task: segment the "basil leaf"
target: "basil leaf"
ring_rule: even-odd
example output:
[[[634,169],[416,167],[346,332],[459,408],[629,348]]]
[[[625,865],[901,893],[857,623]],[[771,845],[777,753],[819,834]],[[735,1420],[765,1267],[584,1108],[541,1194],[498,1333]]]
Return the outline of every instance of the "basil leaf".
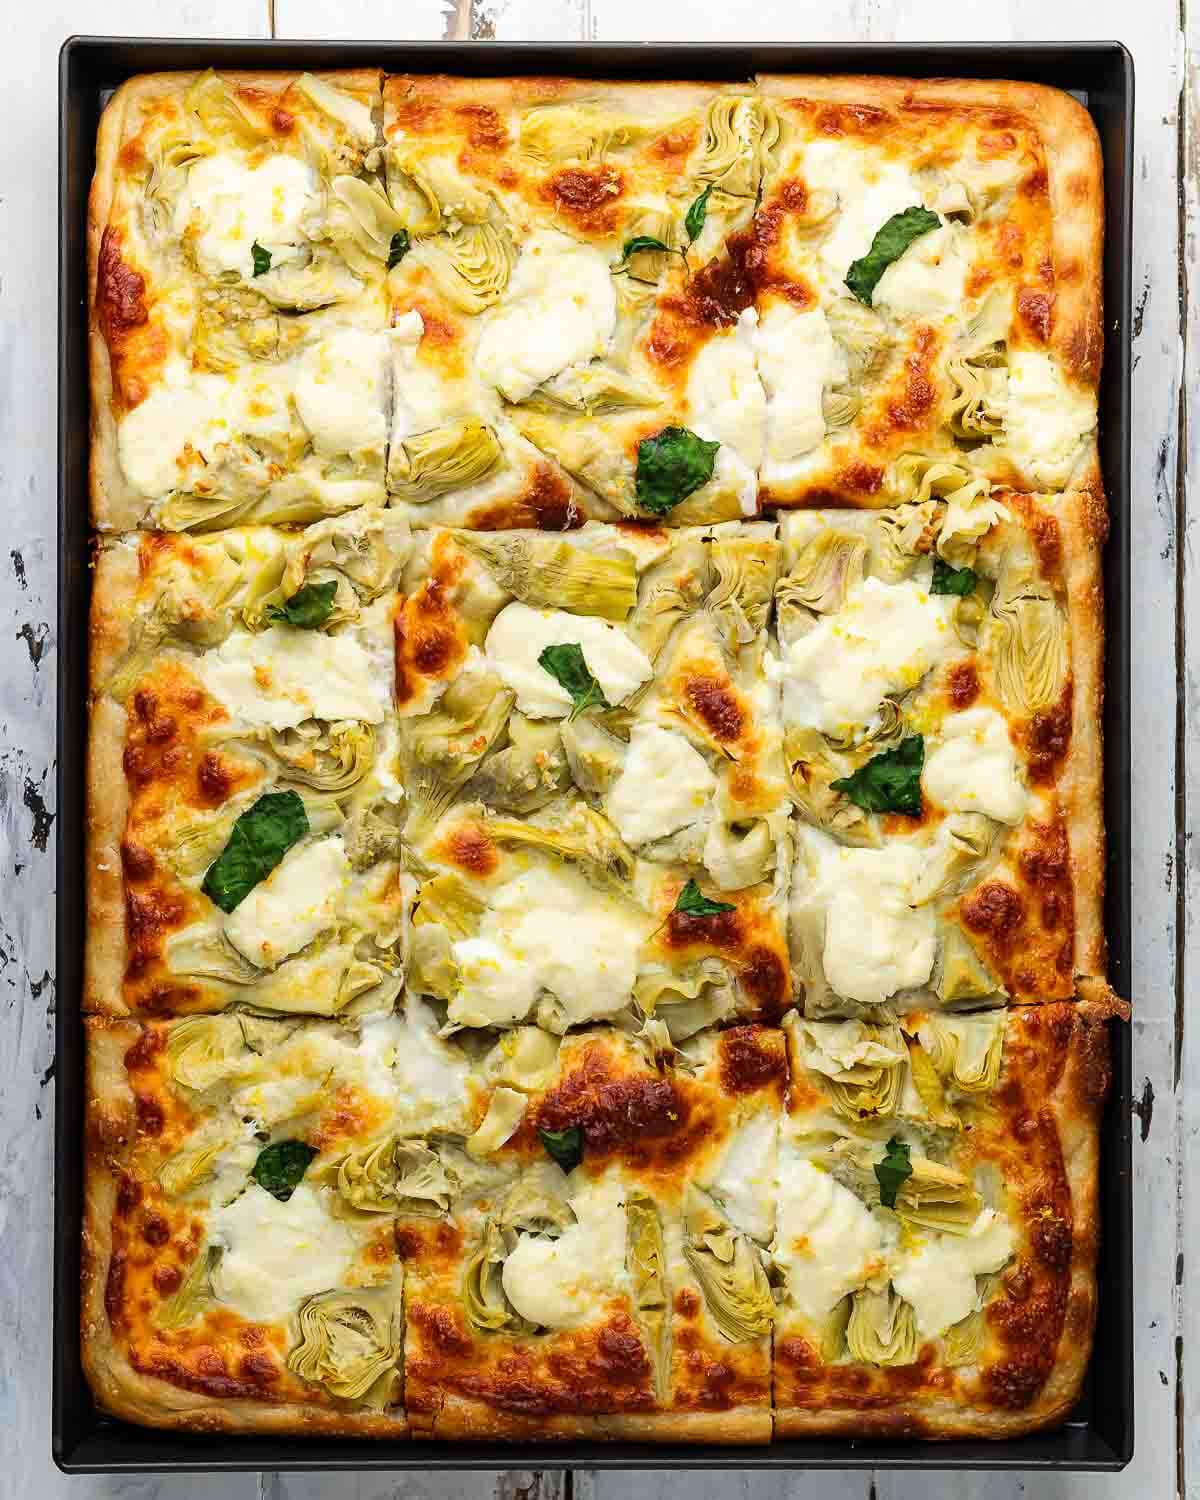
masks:
[[[598,682],[587,666],[581,646],[577,643],[564,643],[545,647],[538,657],[539,663],[571,696],[574,705],[570,717],[571,723],[589,707],[609,707]]]
[[[892,1136],[888,1141],[884,1157],[873,1168],[879,1185],[881,1204],[894,1209],[898,1192],[904,1181],[912,1174],[909,1145]]]
[[[660,252],[671,253],[671,247],[658,238],[643,235],[634,237],[625,242],[622,252],[622,261],[627,261],[633,255],[644,252]]]
[[[875,233],[869,252],[851,264],[845,276],[845,284],[857,299],[870,307],[875,288],[884,271],[902,255],[916,239],[938,227],[941,222],[937,214],[917,205],[894,215]]]
[[[735,910],[734,904],[711,900],[702,894],[694,878],[689,878],[676,900],[674,910],[690,916],[699,917],[707,917]]]
[[[916,735],[904,739],[896,749],[879,753],[848,777],[835,779],[830,784],[833,789],[842,792],[858,806],[869,812],[898,812],[920,817],[922,807],[920,778],[924,762],[924,736]]]
[[[251,1176],[268,1192],[280,1201],[287,1202],[304,1176],[310,1163],[319,1152],[301,1140],[292,1139],[271,1144],[260,1152],[251,1171]]]
[[[931,595],[943,595],[966,596],[973,592],[977,583],[977,575],[971,567],[954,568],[939,557],[934,560],[932,581],[930,591]]]
[[[329,582],[305,585],[287,599],[282,606],[270,606],[267,611],[268,620],[290,624],[296,628],[311,629],[319,628],[331,613],[337,589],[336,579]]]
[[[406,229],[401,229],[394,233],[391,237],[387,262],[387,270],[391,269],[399,263],[409,251],[411,247],[410,235]]]
[[[272,255],[270,251],[264,248],[256,241],[252,244],[253,277],[257,277],[266,273],[270,270],[272,262]]]
[[[267,877],[293,845],[309,831],[309,822],[302,799],[294,790],[265,794],[236,820],[224,850],[207,870],[202,885],[204,893],[223,911],[231,913],[258,883]]]
[[[662,516],[712,478],[719,442],[703,440],[687,428],[671,426],[639,442],[635,481],[636,499],[641,508]]]
[[[690,242],[694,242],[702,233],[706,220],[708,201],[715,184],[710,182],[690,206],[685,217],[685,229]]]
[[[565,1172],[569,1172],[580,1163],[583,1157],[584,1141],[582,1129],[578,1126],[572,1126],[558,1131],[539,1128],[538,1134],[545,1150]]]

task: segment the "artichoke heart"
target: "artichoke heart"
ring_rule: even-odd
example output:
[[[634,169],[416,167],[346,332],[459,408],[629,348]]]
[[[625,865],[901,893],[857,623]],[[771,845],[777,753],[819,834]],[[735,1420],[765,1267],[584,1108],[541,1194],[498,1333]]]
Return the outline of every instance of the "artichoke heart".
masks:
[[[846,1329],[846,1346],[851,1360],[881,1366],[905,1366],[916,1362],[920,1347],[912,1306],[899,1297],[890,1285],[883,1291],[864,1289],[854,1294],[852,1307]]]
[[[326,223],[326,233],[352,270],[363,276],[377,274],[386,265],[393,236],[405,227],[402,218],[392,207],[381,188],[356,176],[344,174],[333,177],[330,187],[331,198]]]
[[[457,310],[473,316],[499,301],[507,286],[516,260],[516,253],[507,229],[488,223],[461,225],[419,242],[412,252],[412,263],[424,266],[443,295]]]
[[[536,106],[525,112],[520,123],[519,146],[521,154],[538,166],[553,167],[573,162],[584,163],[601,160],[609,149],[619,149],[634,144],[646,134],[645,127],[633,119],[597,104],[586,102],[569,102]]]
[[[916,1027],[917,1038],[941,1078],[965,1095],[991,1092],[998,1080],[1002,1063],[1005,1028],[1005,1011],[998,1009],[966,1016],[926,1013],[922,1014]]]
[[[327,1292],[305,1299],[297,1313],[299,1341],[287,1354],[287,1366],[303,1380],[322,1385],[337,1399],[360,1402],[381,1410],[397,1398],[398,1366],[404,1348],[400,1298],[391,1286]]]
[[[214,1175],[218,1158],[230,1142],[219,1139],[200,1147],[186,1148],[175,1152],[160,1165],[157,1176],[160,1185],[168,1197],[181,1197]]]
[[[553,459],[574,478],[624,515],[637,516],[633,462],[620,443],[607,434],[601,425],[577,413],[522,405],[509,407],[509,415],[514,425],[524,438]]]
[[[789,725],[784,736],[785,765],[792,799],[803,821],[823,830],[842,843],[854,846],[875,846],[881,841],[877,820],[843,794],[832,787],[833,781],[849,776],[854,768],[852,759],[838,750],[816,729]]]
[[[571,776],[576,786],[587,795],[601,798],[605,796],[621,771],[628,748],[627,744],[599,725],[591,715],[581,715],[577,720],[564,719],[559,722],[559,734]]]
[[[309,718],[293,728],[281,730],[267,729],[264,746],[277,766],[280,782],[303,785],[325,793],[343,793],[358,785],[372,768],[375,757],[375,732],[373,726],[356,721],[330,722]]]
[[[181,1088],[200,1093],[236,1075],[244,1065],[247,1050],[243,1032],[236,1014],[226,1012],[218,1015],[189,1017],[171,1024],[166,1043],[166,1061],[173,1081]]]
[[[989,616],[984,627],[982,645],[992,664],[997,689],[1005,706],[1011,711],[1029,717],[1059,701],[1069,670],[1067,627],[1064,615],[1046,585],[1022,569],[1007,570],[997,584]]]
[[[912,1152],[910,1157],[911,1173],[901,1184],[896,1194],[895,1211],[907,1223],[920,1229],[953,1234],[966,1234],[984,1206],[981,1196],[959,1171]]]
[[[832,301],[825,311],[830,330],[845,356],[850,388],[861,387],[878,376],[886,364],[895,340],[882,316],[852,296],[843,296]]]
[[[790,571],[778,581],[775,592],[781,638],[788,644],[811,626],[816,615],[834,613],[843,607],[848,593],[862,582],[867,552],[866,541],[859,535],[824,527],[800,552]]]
[[[519,1128],[528,1108],[528,1097],[521,1092],[502,1086],[493,1090],[484,1118],[465,1144],[468,1154],[476,1159],[488,1156],[501,1148]]]
[[[557,1239],[577,1222],[577,1217],[566,1197],[567,1174],[554,1161],[542,1160],[525,1169],[509,1191],[500,1207],[499,1223],[502,1230],[541,1235]]]
[[[637,571],[633,554],[622,549],[607,553],[585,549],[550,535],[520,532],[500,533],[454,532],[457,544],[483,564],[501,587],[529,606],[597,616],[610,621],[624,621],[637,602]]]
[[[710,1196],[690,1182],[684,1196],[684,1255],[701,1288],[710,1313],[720,1332],[733,1343],[769,1335],[776,1312],[764,1265],[757,1249],[720,1211]]]
[[[534,1026],[517,1026],[503,1032],[485,1059],[484,1070],[488,1080],[527,1091],[544,1088],[552,1077],[558,1061],[560,1038]]]
[[[994,344],[976,356],[951,358],[947,364],[947,375],[954,388],[948,410],[947,422],[954,436],[970,441],[990,441],[1004,432],[1008,377],[1002,347]]]
[[[466,799],[484,804],[490,809],[525,815],[537,810],[569,788],[570,777],[557,722],[532,720],[515,712],[510,718],[508,728],[509,745],[486,757],[464,790]]]
[[[391,1135],[352,1150],[336,1164],[336,1186],[341,1199],[348,1207],[361,1213],[429,1217],[437,1217],[448,1211],[454,1191],[454,1184],[440,1156],[422,1142],[403,1139]]]
[[[999,980],[982,961],[962,928],[955,922],[947,920],[939,923],[941,939],[931,980],[933,991],[946,1006],[965,1006],[1006,993]]]
[[[904,1081],[908,1054],[902,1031],[896,1023],[876,1024],[854,1019],[838,1023],[804,1021],[794,1014],[788,1018],[788,1030],[805,1066],[818,1077],[837,1114],[852,1121],[874,1116],[890,1116],[896,1114]]]
[[[933,846],[929,849],[926,862],[912,886],[911,899],[913,905],[918,906],[962,892],[979,879],[998,851],[997,839],[1000,824],[980,813],[956,813],[945,819],[939,828]]]
[[[650,1198],[642,1194],[631,1194],[626,1203],[627,1226],[626,1249],[626,1266],[633,1284],[634,1301],[639,1320],[646,1334],[654,1369],[656,1394],[659,1400],[664,1399],[669,1388],[671,1316],[662,1227],[657,1207]]]
[[[635,871],[635,858],[609,820],[582,800],[553,806],[543,810],[544,824],[493,818],[484,819],[484,828],[495,843],[532,848],[552,857],[580,867],[583,873],[627,893]]]
[[[408,810],[406,832],[410,841],[428,831],[447,810],[459,789],[467,782],[506,726],[515,698],[493,673],[463,673],[443,694],[435,711],[402,721],[399,760]]]
[[[158,1307],[154,1321],[161,1330],[172,1332],[190,1327],[203,1315],[213,1297],[212,1276],[221,1258],[221,1247],[214,1245],[202,1246],[176,1291]]]
[[[330,248],[318,244],[307,257],[286,261],[264,274],[254,278],[253,288],[277,308],[301,312],[310,311],[358,297],[364,285],[346,261]]]
[[[653,286],[658,284],[672,257],[672,251],[681,247],[677,245],[677,221],[674,215],[659,210],[647,209],[631,216],[624,233],[625,243],[638,239],[654,240],[666,249],[640,249],[627,256],[623,268],[634,281]]]
[[[494,1332],[525,1333],[533,1331],[533,1326],[517,1313],[504,1292],[502,1278],[504,1261],[517,1243],[516,1231],[502,1229],[496,1221],[489,1219],[485,1224],[479,1246],[467,1261],[464,1271],[462,1287],[462,1301],[467,1320],[471,1327],[480,1332]]]
[[[416,238],[432,235],[454,220],[468,225],[488,222],[492,210],[492,200],[460,171],[450,156],[405,145],[389,147],[385,162],[388,196],[403,226]]]
[[[944,1332],[943,1337],[943,1362],[950,1367],[978,1364],[983,1353],[986,1333],[985,1307],[1001,1280],[995,1273],[976,1276],[977,1308]]]
[[[227,138],[247,151],[263,144],[265,131],[248,113],[223,80],[210,68],[200,75],[190,87],[184,99],[184,108],[196,115],[208,134],[218,139]]]
[[[649,963],[641,967],[635,981],[634,996],[639,1008],[645,1015],[662,1019],[672,1043],[676,1045],[703,1029],[736,1014],[737,997],[729,969],[716,957],[707,957],[678,969],[659,963]]]
[[[721,94],[709,105],[706,115],[700,156],[693,169],[700,182],[713,182],[724,192],[736,197],[755,197],[760,189],[765,168],[780,139],[781,129],[779,117],[773,105],[759,95]]]
[[[538,387],[522,405],[524,409],[592,416],[657,406],[662,399],[655,392],[613,366],[597,360],[581,365],[571,365]]]
[[[706,598],[705,607],[715,621],[724,645],[731,652],[759,638],[766,624],[778,573],[780,548],[776,537],[739,534],[730,535],[714,532],[709,548],[709,559],[715,578]]]
[[[468,488],[483,479],[503,462],[503,449],[493,429],[481,421],[469,421],[436,428],[403,439],[391,446],[388,469],[389,491],[399,498],[419,503],[426,502],[450,491]]]

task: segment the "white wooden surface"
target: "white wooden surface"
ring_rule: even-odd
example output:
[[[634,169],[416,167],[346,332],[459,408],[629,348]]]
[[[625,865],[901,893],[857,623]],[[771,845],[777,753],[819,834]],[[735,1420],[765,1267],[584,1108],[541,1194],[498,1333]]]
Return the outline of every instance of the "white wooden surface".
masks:
[[[1196,519],[1187,517],[1186,471],[1200,472],[1200,419],[1189,424],[1186,398],[1200,350],[1200,280],[1196,279],[1200,191],[1200,0],[823,0],[316,0],[9,0],[0,7],[0,567],[0,1498],[137,1496],[144,1500],[571,1500],[907,1500],[1120,1497],[1200,1496],[1200,1298],[1189,1293],[1200,1259],[1200,1205],[1185,1190],[1200,1161],[1200,1020],[1187,1016],[1187,987],[1200,966],[1200,845],[1190,838],[1200,799],[1200,593],[1195,586]],[[65,1480],[49,1459],[49,1368],[53,977],[55,428],[54,421],[56,58],[61,40],[75,31],[131,34],[625,40],[932,40],[1120,37],[1133,51],[1137,69],[1134,362],[1134,967],[1136,1095],[1137,1457],[1123,1476],[795,1474],[469,1475],[100,1477]]]

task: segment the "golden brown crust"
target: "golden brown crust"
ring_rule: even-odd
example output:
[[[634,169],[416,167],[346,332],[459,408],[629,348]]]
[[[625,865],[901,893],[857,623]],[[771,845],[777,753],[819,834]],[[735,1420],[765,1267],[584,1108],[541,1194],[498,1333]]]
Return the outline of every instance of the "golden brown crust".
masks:
[[[717,1443],[733,1445],[756,1445],[770,1442],[773,1427],[771,1410],[761,1407],[734,1408],[720,1412],[672,1412],[624,1413],[528,1418],[499,1415],[486,1403],[450,1394],[439,1411],[430,1418],[412,1418],[411,1435],[447,1439],[498,1439],[508,1441],[560,1441],[575,1440],[680,1443]]]

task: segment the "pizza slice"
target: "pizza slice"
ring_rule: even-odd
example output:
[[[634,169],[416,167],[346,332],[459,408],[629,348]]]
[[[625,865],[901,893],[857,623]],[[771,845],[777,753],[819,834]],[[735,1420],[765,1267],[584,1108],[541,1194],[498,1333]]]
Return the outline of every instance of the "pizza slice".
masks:
[[[1014,1436],[1063,1420],[1078,1397],[1091,1346],[1096,1304],[1098,1125],[1110,1079],[1105,1016],[1088,1005],[1053,1004],[959,1015],[912,1010],[893,1022],[787,1020],[791,1080],[779,1144],[777,1227],[772,1253],[784,1283],[774,1342],[774,1420],[780,1437],[838,1433],[896,1437]]]
[[[384,93],[387,176],[393,207],[406,223],[406,251],[389,277],[395,345],[390,493],[417,524],[565,529],[589,517],[686,525],[754,515],[765,402],[747,326],[707,268],[725,239],[752,216],[773,134],[760,100],[750,90],[703,84],[621,84],[559,79],[472,80],[401,76],[388,79]]]
[[[730,240],[729,253],[755,280],[760,375],[768,397],[760,499],[770,504],[883,506],[918,500],[979,479],[1026,491],[1057,491],[1098,482],[1096,432],[1101,336],[1102,176],[1098,141],[1087,111],[1061,91],[1003,82],[766,76],[760,80],[763,107],[778,120],[779,143],[766,168],[761,206],[748,230]]]
[[[406,1401],[413,1432],[447,1438],[475,1436],[763,1442],[770,1438],[770,1330],[775,1311],[764,1260],[774,1224],[774,1163],[785,1066],[782,1033],[753,1027],[698,1034],[677,1049],[652,1025],[637,1037],[609,1028],[572,1033],[559,1044],[534,1027],[502,1034],[484,1066],[497,1083],[489,1115],[502,1095],[511,1102],[486,1160],[490,1174],[398,1231],[406,1268]]]
[[[792,961],[809,1016],[868,1013],[913,1004],[955,1006],[1107,996],[1102,918],[1101,713],[1102,610],[1097,556],[1106,528],[1103,505],[1089,492],[1054,499],[1003,492],[989,498],[970,491],[886,510],[793,513],[782,522],[785,558],[776,596],[785,756],[799,818],[791,913]]]
[[[410,882],[398,865],[401,789],[391,776],[392,618],[397,576],[410,542],[401,517],[377,510],[323,522],[296,533],[251,527],[200,540],[157,532],[108,541],[98,550],[92,620],[88,857],[89,935],[84,1009],[110,1014],[210,1011],[239,1000],[262,1009],[330,1015],[391,1008],[401,984]]]
[[[137,77],[120,88],[103,115],[89,213],[89,327],[93,395],[91,484],[93,520],[101,529],[126,530],[141,526],[188,530],[249,523],[310,521],[385,498],[387,335],[383,287],[395,219],[378,172],[381,74],[370,69],[328,74],[165,74]]]

